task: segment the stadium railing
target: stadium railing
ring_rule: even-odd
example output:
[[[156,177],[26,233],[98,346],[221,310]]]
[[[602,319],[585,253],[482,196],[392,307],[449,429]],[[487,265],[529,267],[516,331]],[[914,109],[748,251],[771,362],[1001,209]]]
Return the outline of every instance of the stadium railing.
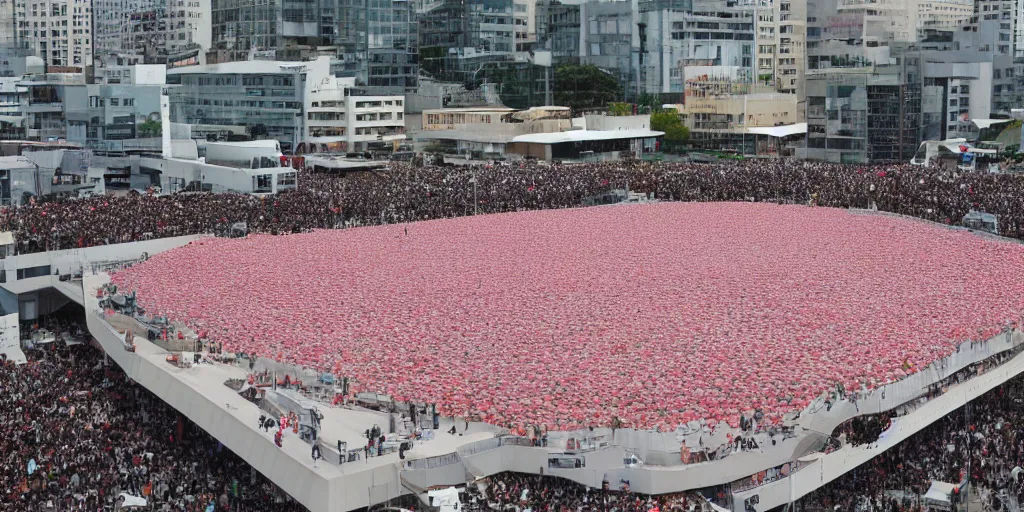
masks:
[[[449,454],[410,461],[406,464],[406,469],[415,470],[425,470],[434,469],[454,464],[461,463],[461,458],[458,452],[454,452]]]

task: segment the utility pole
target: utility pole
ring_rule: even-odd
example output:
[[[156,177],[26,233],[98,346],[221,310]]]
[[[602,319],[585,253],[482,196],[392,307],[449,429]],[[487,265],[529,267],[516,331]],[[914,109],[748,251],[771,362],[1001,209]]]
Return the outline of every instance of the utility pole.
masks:
[[[971,474],[971,465],[972,451],[971,447],[973,438],[973,435],[970,429],[970,414],[971,402],[968,401],[965,405],[965,431],[967,435],[967,459],[964,491],[964,498],[963,502],[965,506],[965,510],[969,509],[969,494]]]
[[[637,82],[636,89],[635,100],[637,107],[637,112],[639,112],[639,102],[641,91],[641,75],[643,71],[644,60],[644,56],[646,52],[646,32],[647,24],[642,21],[637,23],[638,28],[639,42],[638,63],[636,81]]]
[[[476,171],[474,168],[471,180],[471,182],[473,185],[474,209],[474,216],[476,216],[478,212],[478,203],[479,205],[477,190],[477,184]]]

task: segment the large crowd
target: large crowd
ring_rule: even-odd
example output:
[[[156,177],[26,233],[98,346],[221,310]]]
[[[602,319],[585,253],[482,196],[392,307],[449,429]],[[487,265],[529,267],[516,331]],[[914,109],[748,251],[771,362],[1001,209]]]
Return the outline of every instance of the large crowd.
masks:
[[[142,194],[42,202],[0,210],[0,229],[13,232],[21,253],[92,246],[169,236],[218,232],[233,224],[245,222],[250,233],[286,233],[341,226],[403,222],[488,213],[581,206],[583,199],[615,189],[627,189],[667,201],[753,201],[814,203],[822,206],[872,208],[947,223],[957,223],[972,209],[999,215],[1001,234],[1024,239],[1024,177],[1008,174],[992,174],[905,165],[859,166],[788,160],[731,160],[716,164],[627,162],[564,165],[518,162],[472,167],[419,166],[397,163],[384,170],[342,176],[300,172],[298,189],[269,198],[235,194],[185,193],[157,196]]]
[[[858,214],[839,209],[757,203],[677,203],[540,211],[470,217],[405,225],[322,231],[288,237],[257,236],[196,242],[158,255],[112,277],[123,290],[132,290],[149,313],[188,322],[232,351],[266,354],[271,359],[351,378],[354,390],[388,394],[397,400],[436,403],[442,416],[475,417],[487,423],[545,425],[554,430],[616,425],[672,432],[681,424],[703,419],[736,427],[745,411],[759,410],[771,425],[806,407],[823,392],[839,384],[850,390],[872,389],[900,379],[954,352],[961,342],[987,339],[1020,322],[1024,313],[1024,247],[888,215]]]
[[[708,500],[696,493],[685,493],[657,496],[651,496],[630,492],[628,481],[604,481],[601,489],[593,489],[562,478],[508,472],[495,475],[467,485],[463,510],[470,512],[512,511],[517,512],[529,511],[536,512],[646,512],[657,511],[674,512],[695,511],[702,512],[712,510]]]
[[[0,511],[117,511],[121,493],[146,498],[148,510],[189,512],[211,510],[245,512],[304,510],[217,442],[141,387],[132,384],[116,367],[103,364],[101,353],[87,345],[66,347],[59,343],[28,352],[29,364],[0,363]],[[980,502],[983,511],[1015,510],[1024,497],[1024,383],[1019,377],[958,409],[907,440],[802,499],[800,509],[812,511],[907,512],[924,510],[923,495],[933,481],[968,483],[952,500]],[[502,473],[468,484],[459,509],[474,512],[509,511],[560,512],[634,512],[712,510],[706,499],[697,493],[651,496],[631,492],[628,480],[606,481],[602,489],[592,489],[551,476]],[[703,490],[711,500],[728,505],[728,487]],[[864,441],[871,442],[878,430],[868,426]],[[889,423],[892,415],[862,421]]]
[[[587,198],[615,189],[627,189],[661,201],[798,203],[845,208],[872,208],[955,225],[970,209],[998,214],[1002,235],[1024,239],[1024,177],[897,165],[855,166],[788,160],[756,160],[713,164],[640,162],[550,166],[532,162],[463,167],[393,165],[382,171],[344,176],[300,173],[298,190],[270,197],[229,194],[187,193],[158,196],[134,193],[123,196],[41,202],[0,210],[0,230],[13,231],[19,253],[83,247],[179,235],[225,231],[230,225],[244,221],[250,233],[282,234],[356,225],[388,224],[489,213],[577,207]],[[158,510],[190,512],[196,510],[302,510],[298,506],[202,431],[112,367],[104,366],[98,353],[88,346],[64,347],[56,344],[30,352],[28,365],[0,364],[0,510],[99,510],[113,507],[121,493],[143,496]],[[993,511],[1024,498],[1024,482],[1013,469],[1024,462],[1024,411],[1018,382],[1001,387],[907,441],[808,498],[805,503],[840,510],[902,511],[915,509],[930,480],[957,482],[965,476],[970,458],[971,491]],[[475,409],[446,412],[498,417],[497,401],[540,412],[547,403],[579,425],[614,419],[575,418],[574,414],[666,403],[652,391],[692,374],[694,368],[714,368],[714,361],[654,365],[667,373],[633,380],[613,405],[550,401],[583,390],[577,365],[551,367],[530,363],[538,352],[553,358],[549,325],[540,323],[520,328],[541,334],[511,360],[489,359],[488,364],[507,364],[528,388],[553,375],[551,395],[534,395],[539,402],[522,403],[494,388],[495,404],[474,403]],[[689,497],[659,498],[589,491],[552,478],[503,475],[476,494],[473,508],[546,510],[617,510],[627,512],[674,508]],[[437,401],[468,404],[467,391],[487,384],[480,372],[457,375],[432,375],[433,364],[422,355],[398,359],[403,352],[385,350],[361,334],[338,357],[379,363],[388,356],[408,382],[409,390],[385,389],[399,395],[422,389],[445,389]],[[601,350],[647,374],[656,351],[645,352],[622,340],[590,345],[570,336],[577,357],[593,362],[594,377],[621,379],[630,369],[609,370],[595,354]],[[745,366],[792,388],[751,406],[777,412],[801,403],[799,382],[782,382],[776,370],[753,363]],[[498,330],[485,322],[456,331],[439,311],[407,310],[453,338],[468,340],[485,330]],[[513,347],[498,341],[491,344],[454,345],[444,364],[472,370],[475,352],[489,348],[511,354]],[[890,417],[852,421],[847,436],[853,444],[868,443],[888,427]],[[315,358],[315,340],[332,341],[336,335],[322,318],[309,318],[309,326],[320,330],[293,353],[312,350],[310,361],[322,365],[339,363]],[[731,376],[723,375],[690,387],[705,400],[720,399]],[[405,301],[440,293],[412,274],[397,301]],[[427,227],[411,226],[392,237],[400,244],[426,234],[425,246],[442,239]],[[667,423],[674,410],[658,409],[624,424],[651,426]],[[573,297],[580,305],[589,299],[585,287],[602,285],[599,271]],[[295,298],[270,317],[278,323],[290,321]],[[976,268],[964,274],[977,283],[997,261],[985,258],[986,272]],[[444,258],[429,272],[462,271],[472,277],[474,269],[452,269]],[[756,319],[735,318],[727,307],[724,325],[741,326]],[[394,336],[394,348],[413,347],[421,340]],[[891,263],[927,257],[927,253],[898,253]],[[460,315],[487,303],[486,294],[477,294],[482,303],[462,303]],[[371,295],[331,299],[339,303],[377,300]],[[940,293],[944,308],[955,306],[956,293]],[[876,383],[899,376],[900,369],[889,367]],[[354,325],[371,326],[381,319],[368,314]],[[731,422],[741,411],[737,405],[720,418]],[[915,325],[921,329],[942,319],[931,316]],[[478,281],[457,281],[460,288],[488,284]],[[732,330],[703,334],[737,338]],[[603,275],[610,280],[619,270],[609,267]],[[963,271],[964,267],[943,265],[943,271]],[[383,285],[395,278],[372,275]],[[865,350],[858,355],[878,359],[877,353]],[[505,225],[492,238],[514,231]],[[230,338],[244,344],[257,336]],[[553,257],[576,257],[567,249]],[[489,307],[504,307],[495,295]],[[343,375],[355,369],[331,366]],[[884,492],[902,488],[904,497]],[[288,359],[284,350],[269,355]],[[251,351],[269,353],[263,344]],[[242,268],[253,273],[268,268]]]
[[[970,483],[951,494],[952,502],[979,502],[982,511],[1019,510],[1018,505],[1024,502],[1024,472],[1020,468],[1024,463],[1024,380],[1018,378],[999,387],[942,418],[910,438],[803,499],[811,510],[856,510],[876,512],[894,512],[908,510],[925,510],[923,496],[934,481],[958,484]]]
[[[147,500],[147,510],[181,512],[232,511],[241,512],[297,512],[303,509],[226,448],[145,389],[132,383],[118,367],[104,364],[101,352],[88,345],[65,347],[61,341],[28,351],[29,363],[0,362],[0,511],[23,512],[111,511],[120,508],[122,493]]]
[[[1016,511],[1024,501],[1024,379],[1018,377],[945,416],[904,441],[800,499],[796,509],[811,512],[923,512],[929,510],[950,510],[924,497],[934,481],[954,484],[954,491],[947,497],[955,510],[964,510],[970,501],[970,509],[985,512]],[[606,481],[603,489],[591,489],[568,480],[551,476],[502,473],[467,485],[464,509],[470,512],[515,511],[566,512],[612,511],[619,512],[643,512],[685,510],[710,510],[709,501],[733,510],[729,485],[674,495],[649,496],[631,492],[628,480]],[[835,431],[848,444],[875,443],[895,418],[888,414],[862,418],[856,426],[848,425]],[[855,431],[860,438],[850,437]]]

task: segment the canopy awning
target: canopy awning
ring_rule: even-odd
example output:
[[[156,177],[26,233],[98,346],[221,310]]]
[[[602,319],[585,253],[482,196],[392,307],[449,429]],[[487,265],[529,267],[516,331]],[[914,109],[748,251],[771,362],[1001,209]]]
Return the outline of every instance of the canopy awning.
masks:
[[[950,497],[953,491],[957,486],[953,484],[937,481],[933,481],[929,489],[924,497],[927,503],[928,501],[938,504],[947,505],[951,503]]]
[[[767,135],[774,137],[784,137],[792,135],[806,133],[809,125],[806,123],[798,123],[787,125],[768,127],[750,127],[746,128],[746,133],[754,134]]]
[[[122,504],[122,508],[146,507],[147,503],[146,499],[141,497],[135,496],[125,493],[121,493],[119,496],[125,500]]]
[[[991,127],[992,125],[1010,122],[1013,119],[972,119],[972,123],[980,129],[985,129]]]

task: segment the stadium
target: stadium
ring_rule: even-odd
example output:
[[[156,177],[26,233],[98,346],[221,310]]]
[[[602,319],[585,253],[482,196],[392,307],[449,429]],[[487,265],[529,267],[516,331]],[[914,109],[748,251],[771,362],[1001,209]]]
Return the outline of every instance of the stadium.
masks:
[[[152,314],[186,322],[232,352],[253,353],[350,379],[350,390],[385,394],[397,400],[437,404],[441,416],[467,417],[504,427],[527,424],[562,430],[613,425],[670,431],[677,425],[704,419],[739,427],[740,416],[759,410],[769,424],[808,406],[819,394],[837,385],[853,392],[889,384],[954,352],[958,343],[988,339],[1017,323],[1024,308],[1024,281],[1014,278],[1024,264],[1022,247],[896,218],[819,208],[737,203],[702,204],[670,203],[618,207],[529,212],[279,237],[268,236],[198,242],[159,255],[115,275],[113,281]],[[578,375],[565,375],[565,368],[583,369]],[[742,382],[731,376],[751,372]]]
[[[62,297],[80,305],[91,336],[113,364],[239,457],[306,510],[344,511],[388,505],[447,510],[453,486],[466,496],[512,473],[556,478],[591,489],[670,499],[709,510],[812,510],[819,493],[944,421],[943,416],[1003,386],[1024,370],[1020,326],[1024,311],[1024,245],[1013,239],[880,211],[773,202],[658,202],[639,204],[542,209],[338,229],[314,229],[289,235],[253,234],[238,239],[196,234],[10,257],[7,268],[38,268],[43,261],[59,273],[17,280],[19,294],[39,293],[40,304]],[[959,493],[965,482],[934,479]],[[860,440],[863,422],[882,425]]]

